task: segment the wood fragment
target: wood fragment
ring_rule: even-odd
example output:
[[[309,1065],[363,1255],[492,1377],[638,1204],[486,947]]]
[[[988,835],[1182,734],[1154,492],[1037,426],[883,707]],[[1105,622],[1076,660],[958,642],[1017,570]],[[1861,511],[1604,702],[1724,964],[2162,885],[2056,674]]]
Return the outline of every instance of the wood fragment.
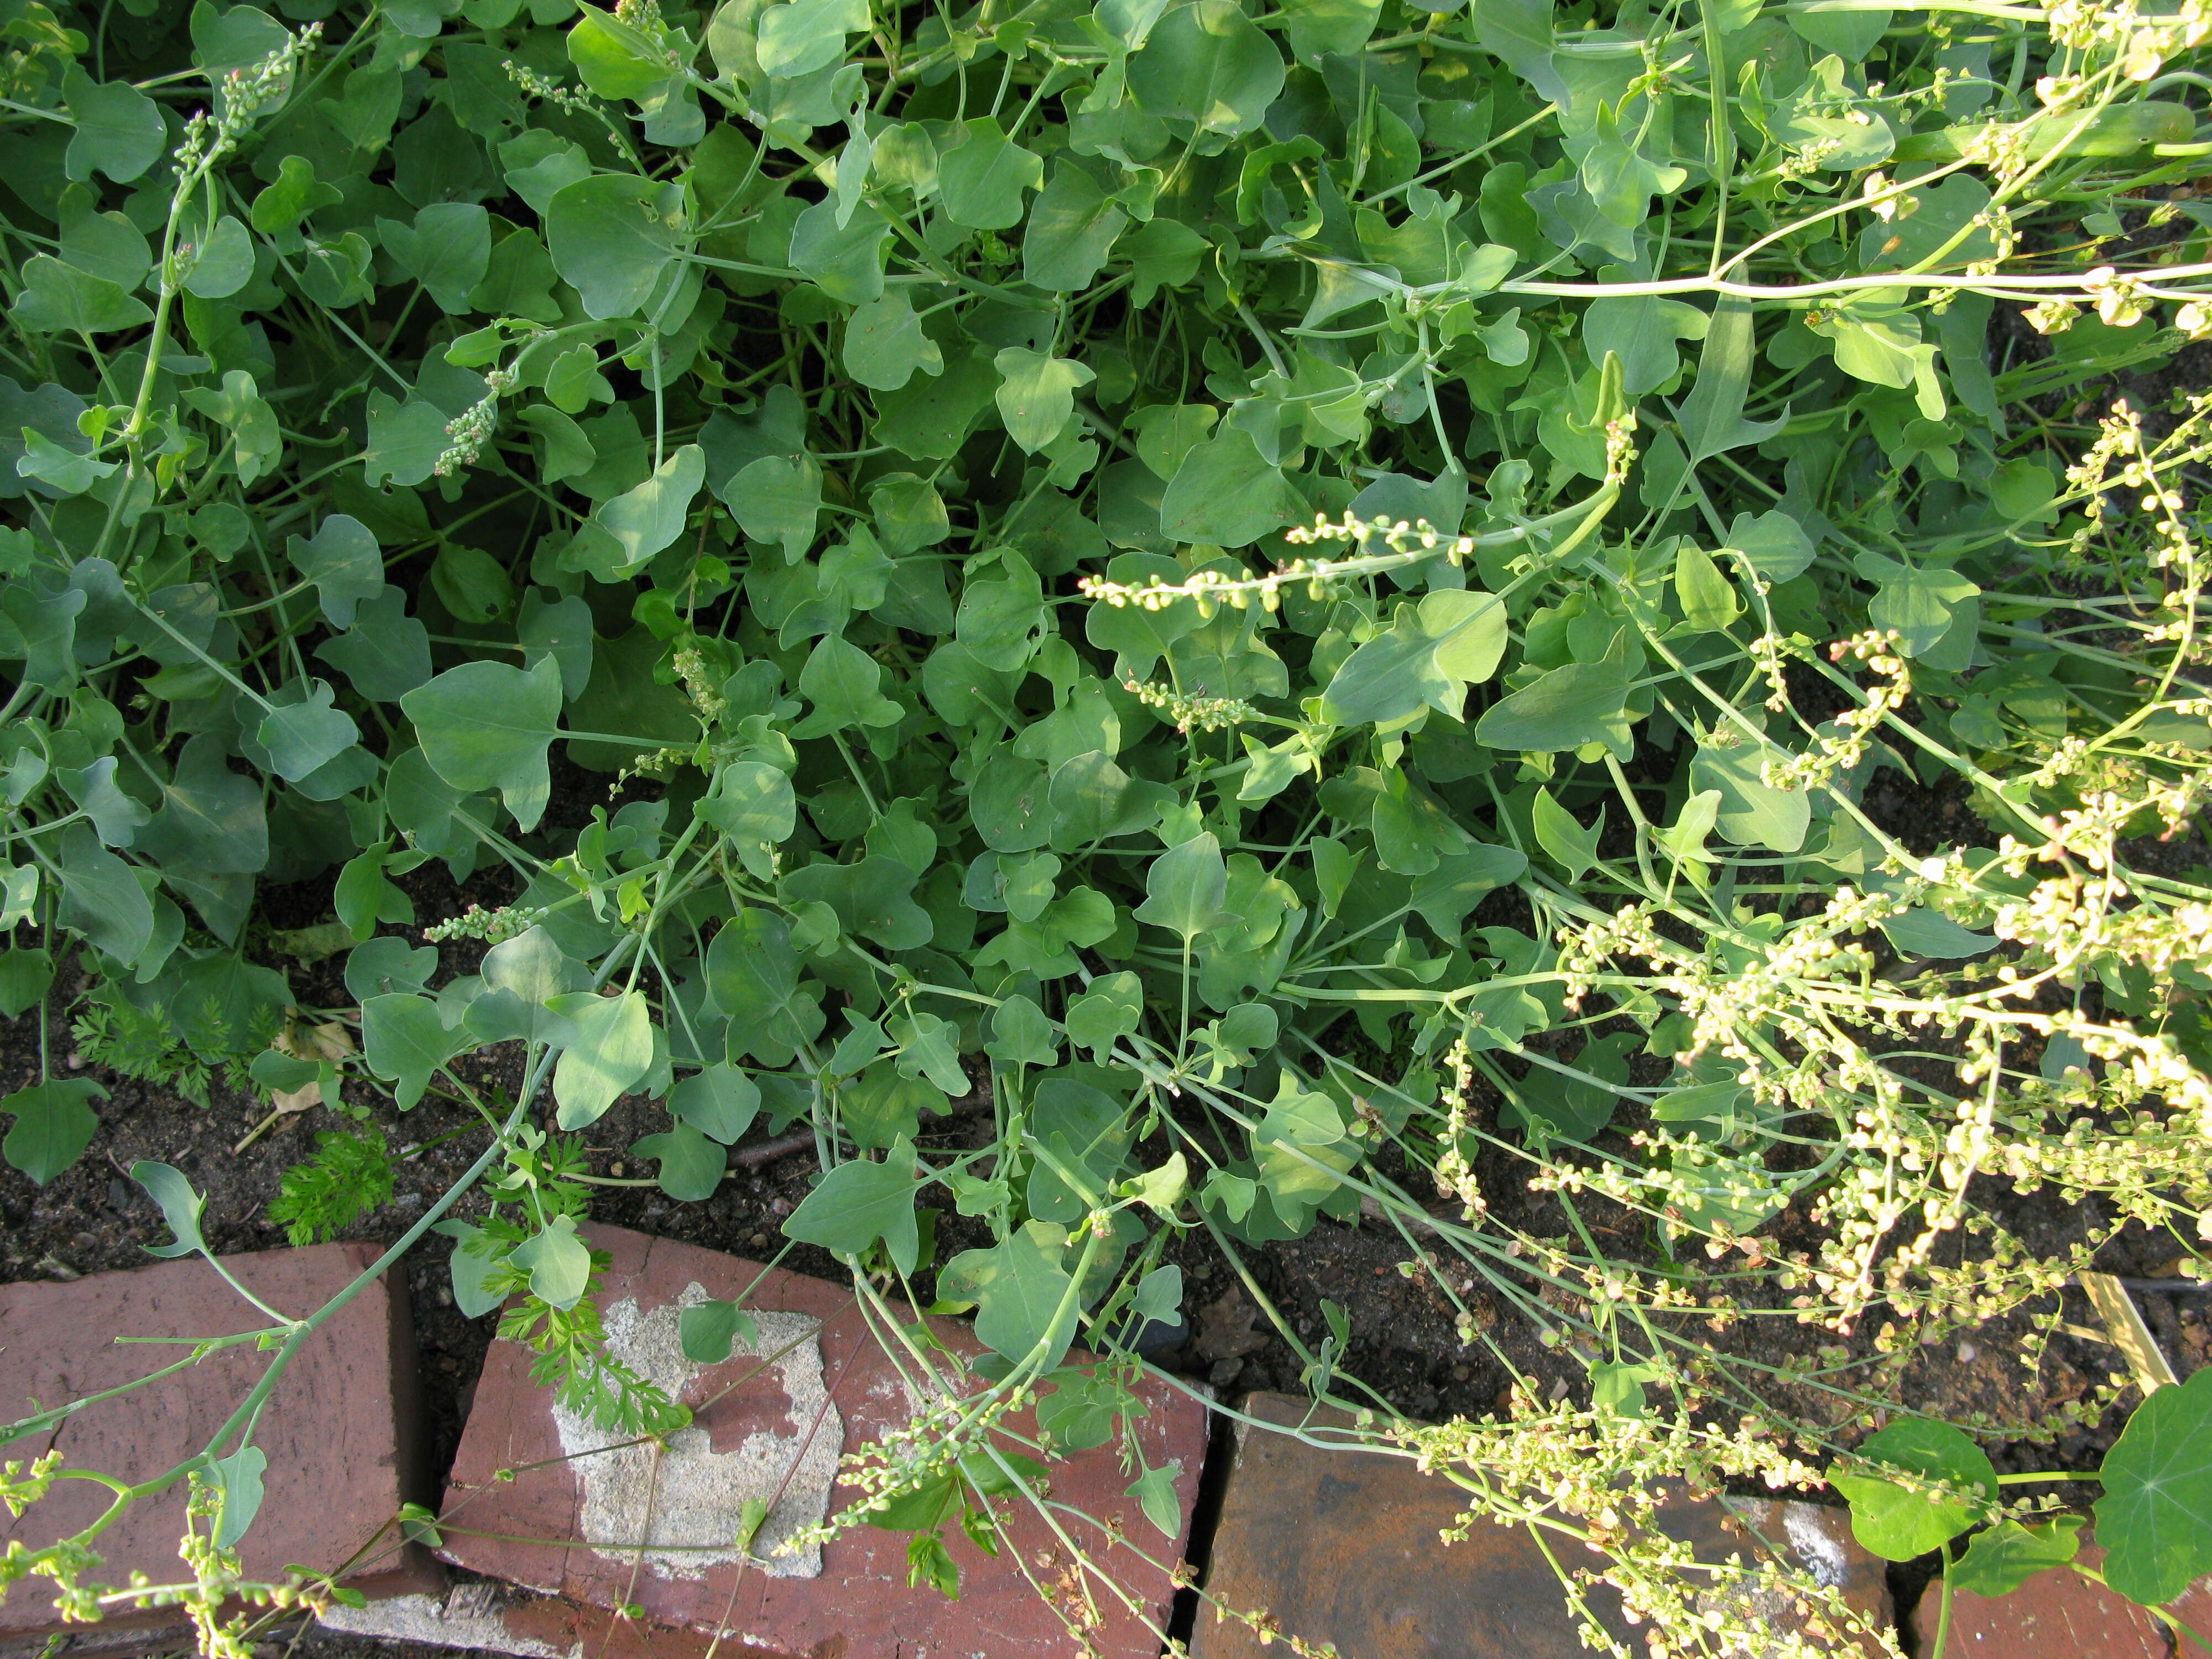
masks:
[[[2084,1273],[2077,1277],[2112,1342],[2125,1357],[2138,1386],[2147,1396],[2162,1387],[2175,1385],[2179,1381],[2127,1291],[2112,1275]]]

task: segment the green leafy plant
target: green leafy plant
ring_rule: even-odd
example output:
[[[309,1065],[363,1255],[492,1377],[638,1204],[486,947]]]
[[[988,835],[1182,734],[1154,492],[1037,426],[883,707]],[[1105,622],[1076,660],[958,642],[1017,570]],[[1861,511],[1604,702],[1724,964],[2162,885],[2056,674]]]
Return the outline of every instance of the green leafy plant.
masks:
[[[1246,1256],[1372,1214],[1512,1382],[1504,1416],[1410,1425],[1358,1376],[1356,1308],[1320,1341],[1264,1309],[1317,1398],[1376,1413],[1479,1510],[1589,1544],[1660,1638],[1692,1654],[1734,1639],[1649,1529],[1658,1479],[1838,1484],[1886,1548],[1966,1547],[1987,1583],[2064,1551],[2063,1524],[2004,1510],[1957,1425],[1854,1435],[1927,1345],[1990,1320],[2033,1315],[2040,1355],[2068,1278],[2129,1225],[2193,1248],[2212,1225],[2212,882],[2149,844],[2194,836],[2212,775],[2198,513],[2212,433],[2198,344],[2212,330],[2201,17],[2124,7],[1480,1],[1471,8],[1004,0],[947,9],[769,0],[210,5],[132,0],[123,15],[17,0],[5,26],[9,316],[0,391],[0,659],[22,665],[0,711],[0,999],[27,1012],[73,955],[82,1058],[206,1099],[215,1075],[413,1107],[433,1088],[479,1115],[478,1156],[377,1266],[447,1231],[457,1304],[534,1346],[540,1377],[608,1425],[661,1433],[683,1411],[604,1351],[580,1135],[630,1095],[666,1111],[627,1152],[678,1202],[712,1196],[745,1135],[807,1126],[823,1169],[785,1234],[836,1255],[927,1401],[910,1434],[854,1454],[868,1498],[836,1525],[913,1516],[915,1577],[946,1590],[1003,1504],[1042,1500],[1006,1414],[1035,1396],[1057,1446],[1121,1444],[1141,1512],[1173,1534],[1172,1474],[1142,1465],[1127,1334],[1178,1311],[1177,1238]],[[350,1003],[313,1009],[258,955],[258,884],[325,882]],[[9,1163],[46,1182],[94,1143],[96,1097],[46,1066],[10,1110]],[[2162,1395],[2141,1408],[2117,1526],[2179,1540]],[[343,1166],[385,1144],[349,1129],[286,1180],[289,1224],[327,1231]],[[505,904],[422,917],[402,882],[430,862],[504,884]],[[2010,1194],[2049,1187],[2094,1217],[2064,1249],[2039,1249],[2009,1222]],[[913,1306],[969,1313],[991,1358],[969,1366],[915,1333]],[[252,1401],[192,1468],[246,1491]],[[1533,1327],[1575,1382],[1540,1389],[1490,1316]],[[487,1097],[455,1062],[502,1043],[521,1058],[520,1091]],[[2008,1432],[2049,1439],[2112,1404],[2103,1384]],[[201,1201],[177,1172],[144,1165],[187,1252]],[[2148,1595],[2197,1557],[2179,1542],[2114,1581]],[[932,1146],[956,1099],[988,1109],[980,1148]],[[453,976],[398,927],[489,948]],[[337,1019],[360,1035],[302,1059],[284,1034]],[[964,1248],[942,1251],[920,1212],[950,1202]],[[270,1327],[280,1370],[320,1315]],[[81,1576],[84,1545],[22,1563]]]
[[[87,1002],[73,1023],[72,1034],[84,1059],[136,1080],[156,1083],[204,1107],[207,1104],[211,1080],[209,1068],[160,1016],[145,1014],[128,1003]]]
[[[497,1310],[519,1295],[500,1320],[499,1334],[532,1347],[533,1381],[553,1389],[562,1405],[608,1428],[632,1434],[665,1434],[685,1425],[690,1415],[657,1384],[605,1352],[599,1310],[586,1293],[607,1258],[577,1235],[576,1222],[586,1212],[587,1191],[574,1177],[585,1164],[580,1139],[519,1129],[506,1172],[488,1188],[493,1210],[481,1228],[455,1220],[440,1224],[456,1241],[452,1273],[458,1306],[470,1316]]]
[[[394,1184],[393,1162],[381,1131],[371,1124],[361,1134],[342,1130],[319,1132],[315,1156],[286,1170],[269,1212],[270,1221],[285,1227],[289,1242],[298,1247],[332,1238],[390,1200]]]
[[[1984,1453],[1963,1433],[1948,1425],[1911,1420],[1882,1431],[1859,1448],[1868,1472],[1834,1478],[1850,1502],[1853,1530],[1862,1544],[1881,1558],[1902,1562],[1937,1549],[1942,1552],[1938,1626],[1931,1638],[1930,1659],[1942,1659],[1951,1625],[1954,1589],[1992,1598],[2010,1595],[2038,1573],[2066,1568],[2149,1609],[2186,1641],[2201,1640],[2161,1604],[2177,1601],[2212,1567],[2212,1528],[2207,1498],[2212,1474],[2212,1373],[2199,1372],[2185,1385],[2156,1389],[2136,1408],[2097,1472],[1995,1474]],[[2094,1510],[2103,1559],[2094,1567],[2076,1559],[2084,1518],[2035,1501],[2000,1503],[2001,1486],[2092,1479],[2105,1488]],[[1955,1557],[1949,1541],[1978,1527]]]

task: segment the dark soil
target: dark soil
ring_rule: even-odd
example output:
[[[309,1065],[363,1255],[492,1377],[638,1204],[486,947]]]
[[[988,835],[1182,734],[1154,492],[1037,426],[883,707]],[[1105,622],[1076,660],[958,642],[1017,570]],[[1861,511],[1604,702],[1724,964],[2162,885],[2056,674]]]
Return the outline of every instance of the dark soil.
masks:
[[[86,1156],[44,1190],[0,1168],[0,1280],[76,1275],[137,1267],[167,1231],[154,1205],[124,1173],[140,1158],[175,1164],[208,1196],[204,1232],[219,1253],[278,1249],[286,1241],[267,1212],[284,1170],[312,1153],[315,1133],[336,1121],[323,1108],[285,1117],[237,1151],[267,1111],[260,1096],[217,1079],[204,1109],[169,1091],[84,1064],[65,1013],[81,983],[66,964],[46,1012],[56,1074],[94,1077],[107,1088],[100,1132]],[[1417,1419],[1481,1415],[1503,1408],[1516,1373],[1553,1398],[1581,1385],[1582,1368],[1570,1353],[1547,1350],[1468,1270],[1454,1265],[1449,1288],[1474,1315],[1477,1340],[1459,1340],[1455,1303],[1393,1227],[1322,1221],[1304,1238],[1247,1252],[1244,1271],[1311,1350],[1327,1335],[1324,1300],[1349,1312],[1352,1339],[1337,1384]],[[2017,1315],[1924,1347],[1897,1376],[1893,1397],[1921,1411],[1984,1425],[1999,1470],[2094,1467],[2125,1417],[2118,1407],[2051,1437],[2046,1426],[2120,1363],[2113,1348],[2062,1334],[2032,1370],[2020,1358],[2032,1322]],[[599,1188],[594,1218],[738,1255],[765,1259],[783,1245],[779,1227],[817,1174],[811,1147],[734,1171],[709,1201],[679,1204],[663,1196],[626,1149],[667,1122],[659,1104],[632,1097],[589,1131],[592,1174],[618,1184]],[[1188,1328],[1158,1362],[1224,1391],[1302,1390],[1304,1360],[1271,1327],[1239,1272],[1202,1228],[1184,1234],[1168,1252],[1186,1274]],[[447,1288],[448,1239],[430,1234],[405,1261],[437,1471],[450,1465],[495,1318],[464,1319]],[[466,1105],[434,1093],[403,1116],[374,1089],[349,1085],[348,1103],[368,1108],[402,1157],[395,1196],[347,1236],[392,1242],[449,1188],[484,1146],[484,1129]],[[1886,827],[1916,846],[1978,839],[1981,828],[1956,792],[1923,790],[1886,777],[1868,800]],[[2143,1291],[2137,1303],[2179,1373],[2212,1364],[2212,1297]],[[1556,1200],[1527,1190],[1528,1163],[1502,1146],[1486,1153],[1478,1174],[1498,1218],[1542,1236],[1568,1231]],[[1990,1188],[1983,1201],[2039,1254],[2059,1255],[2099,1218],[2045,1194],[2025,1199]],[[1741,1357],[1778,1366],[1840,1339],[1799,1323],[1778,1304],[1714,1340]],[[434,863],[404,880],[423,922],[514,897],[496,872],[457,884]],[[258,927],[290,930],[330,920],[329,878],[264,891]],[[40,1049],[35,1013],[0,1024],[0,1093],[37,1081]],[[1579,1212],[1609,1248],[1632,1261],[1654,1260],[1656,1243],[1641,1219],[1586,1198]],[[337,957],[313,963],[279,961],[302,1008],[338,1011],[349,1004]],[[1848,1442],[1883,1418],[1807,1385],[1791,1390],[1798,1412]],[[2136,1279],[2170,1272],[2172,1243],[2130,1235],[2108,1248],[2100,1267]],[[480,1090],[520,1087],[519,1044],[460,1063]],[[932,1127],[926,1146],[979,1145],[985,1122],[957,1115]],[[939,1258],[987,1239],[975,1221],[939,1218]],[[461,940],[442,945],[437,983],[477,968],[483,946]],[[842,1270],[823,1252],[796,1246],[781,1258],[793,1269],[836,1278]],[[1899,1607],[1910,1609],[1933,1561],[1896,1574]],[[2207,859],[2201,842],[2155,850],[2177,870]],[[1784,1249],[1806,1243],[1804,1218],[1785,1215],[1776,1232]],[[1380,1155],[1381,1170],[1420,1193],[1395,1147]],[[2096,1323],[2084,1298],[2069,1291],[2064,1318],[2080,1328]],[[319,1642],[318,1648],[398,1652],[371,1644]],[[1855,1359],[1872,1352],[1863,1331],[1844,1344]],[[451,1213],[480,1217],[483,1200],[471,1194]]]

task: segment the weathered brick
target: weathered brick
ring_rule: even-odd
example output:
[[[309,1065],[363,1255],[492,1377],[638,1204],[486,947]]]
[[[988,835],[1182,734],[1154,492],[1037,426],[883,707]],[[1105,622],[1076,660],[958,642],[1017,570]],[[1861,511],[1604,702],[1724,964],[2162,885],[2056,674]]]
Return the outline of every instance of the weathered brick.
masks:
[[[483,1579],[447,1583],[442,1581],[422,1590],[370,1602],[362,1607],[332,1607],[321,1620],[324,1630],[346,1635],[511,1655],[520,1659],[567,1659],[586,1652],[594,1659],[706,1659],[712,1638],[704,1633],[630,1619],[538,1592]]]
[[[421,1501],[428,1484],[419,1458],[413,1345],[403,1281],[386,1279],[368,1285],[301,1348],[272,1391],[253,1436],[267,1459],[263,1505],[240,1551],[249,1576],[279,1580],[288,1563],[331,1571],[348,1562],[391,1521],[402,1501]],[[69,1282],[0,1285],[0,1422],[131,1382],[174,1361],[183,1351],[167,1344],[118,1343],[117,1337],[205,1338],[255,1330],[268,1323],[200,1259],[189,1257]],[[55,1434],[13,1443],[4,1455],[19,1460],[54,1447],[71,1467],[143,1482],[200,1452],[261,1376],[273,1355],[242,1344],[216,1352],[190,1368],[69,1416]],[[292,1317],[315,1312],[376,1259],[374,1245],[344,1243],[229,1256],[223,1265],[268,1305]],[[161,1583],[178,1580],[187,1486],[183,1482],[135,1505],[100,1538],[94,1582],[122,1584],[135,1570]],[[15,1521],[0,1510],[0,1540],[40,1548],[94,1522],[106,1505],[107,1487],[70,1479]],[[0,1654],[36,1650],[61,1626],[40,1580],[19,1584],[0,1606]],[[395,1593],[420,1583],[426,1563],[386,1540],[347,1582],[371,1595]],[[70,1626],[79,1651],[144,1644],[178,1620],[171,1612],[118,1614],[96,1627]]]
[[[531,1354],[514,1342],[495,1342],[487,1359],[446,1498],[446,1556],[459,1565],[600,1610],[635,1605],[647,1623],[726,1635],[719,1651],[730,1659],[887,1655],[1028,1659],[1074,1653],[1078,1645],[1022,1569],[1054,1587],[1069,1554],[1026,1504],[1011,1500],[1012,1547],[994,1561],[949,1524],[945,1536],[963,1577],[957,1601],[908,1585],[905,1535],[853,1527],[809,1559],[743,1563],[728,1547],[745,1495],[777,1498],[756,1552],[860,1497],[835,1479],[837,1457],[909,1423],[915,1401],[848,1289],[702,1249],[610,1227],[587,1227],[585,1236],[613,1258],[598,1295],[615,1351],[669,1385],[698,1415],[659,1455],[648,1446],[586,1452],[596,1437],[529,1377]],[[1101,1622],[1091,1636],[1103,1655],[1151,1657],[1173,1591],[1166,1568],[1182,1552],[1144,1519],[1112,1444],[1051,1464],[1052,1499],[1097,1520],[1058,1519],[1135,1604],[1133,1610],[1091,1580]],[[674,1349],[676,1318],[685,1301],[743,1297],[762,1322],[762,1355],[788,1348],[773,1364],[742,1353],[716,1366],[696,1367]],[[1181,1463],[1178,1493],[1187,1526],[1205,1445],[1204,1407],[1158,1382],[1138,1389],[1151,1412],[1138,1426],[1148,1464]],[[937,1339],[963,1356],[982,1352],[963,1325],[933,1319]],[[1129,1544],[1116,1543],[1097,1520],[1126,1527]],[[1030,1431],[1027,1416],[1009,1420],[1015,1433]]]
[[[2212,1575],[2197,1581],[2183,1595],[2170,1605],[2169,1610],[2186,1628],[2208,1643],[2212,1643]],[[2201,1654],[2203,1650],[2185,1639],[2177,1639],[2174,1644],[2176,1659],[2190,1654]]]
[[[1205,1587],[1210,1598],[1242,1614],[1266,1614],[1279,1630],[1314,1644],[1332,1643],[1350,1659],[1577,1659],[1585,1654],[1553,1570],[1523,1529],[1476,1522],[1465,1541],[1443,1544],[1437,1534],[1462,1513],[1463,1494],[1440,1478],[1422,1475],[1408,1458],[1316,1448],[1279,1433],[1242,1426]],[[1751,1559],[1762,1538],[1843,1593],[1855,1610],[1880,1627],[1892,1616],[1881,1568],[1853,1541],[1841,1512],[1804,1504],[1727,1499],[1671,1504],[1662,1525],[1670,1534],[1697,1545],[1698,1559],[1717,1563],[1735,1553]],[[1265,1646],[1249,1624],[1202,1609],[1192,1644],[1195,1659],[1275,1659],[1283,1645]],[[1305,1400],[1255,1395],[1242,1409],[1271,1425],[1343,1427],[1340,1415],[1313,1413]],[[1619,1615],[1619,1599],[1601,1588],[1591,1594],[1592,1607],[1617,1637],[1639,1650],[1643,1644]],[[1781,1606],[1754,1609],[1761,1622],[1784,1623],[1796,1616]],[[1553,1542],[1564,1566],[1578,1565],[1565,1544]]]
[[[1947,1659],[2167,1659],[2172,1650],[2166,1628],[2154,1616],[2116,1593],[2071,1571],[2062,1568],[2040,1571],[2007,1597],[1986,1598],[1963,1591],[1954,1592]],[[2174,1606],[2176,1613],[2199,1631],[2212,1634],[2212,1589],[2201,1583]],[[1915,1627],[1923,1650],[1930,1650],[1941,1616],[1941,1582],[1930,1583],[1915,1613]],[[2093,1570],[2102,1561],[2103,1551],[2092,1541],[2083,1542],[2077,1559]]]

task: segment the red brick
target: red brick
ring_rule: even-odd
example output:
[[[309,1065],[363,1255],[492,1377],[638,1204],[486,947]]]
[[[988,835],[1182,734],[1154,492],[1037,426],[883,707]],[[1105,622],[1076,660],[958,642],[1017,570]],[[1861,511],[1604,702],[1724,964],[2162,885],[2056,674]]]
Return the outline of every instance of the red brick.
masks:
[[[705,1659],[712,1640],[704,1633],[617,1617],[607,1611],[489,1580],[447,1583],[441,1569],[437,1582],[424,1590],[373,1601],[360,1609],[334,1605],[322,1617],[323,1628],[341,1634],[514,1655],[521,1659],[568,1659],[585,1652],[595,1659]]]
[[[1010,1528],[1016,1547],[994,1562],[950,1525],[945,1536],[963,1577],[957,1602],[907,1585],[906,1537],[866,1526],[852,1528],[823,1549],[819,1577],[775,1577],[729,1559],[679,1565],[677,1556],[585,1547],[592,1530],[625,1520],[620,1504],[591,1499],[564,1444],[551,1394],[529,1379],[529,1352],[502,1340],[489,1352],[447,1494],[446,1557],[461,1566],[602,1610],[635,1603],[649,1624],[709,1632],[727,1622],[720,1652],[729,1659],[985,1656],[989,1659],[1072,1655],[1079,1647],[1011,1556],[1049,1583],[1059,1568],[1038,1566],[1054,1542],[1042,1520],[1017,1500]],[[792,1462],[854,1449],[908,1424],[913,1409],[897,1370],[863,1319],[849,1289],[702,1249],[613,1228],[587,1227],[586,1237],[614,1258],[596,1297],[611,1328],[666,1331],[665,1310],[687,1295],[744,1299],[754,1312],[818,1320],[819,1376],[842,1435],[830,1445],[827,1424],[811,1439],[814,1412],[796,1410],[780,1377],[744,1356],[705,1369],[676,1362],[681,1399],[696,1408],[752,1371],[752,1382],[700,1413],[687,1458],[746,1457],[780,1475]],[[1140,1617],[1093,1581],[1103,1622],[1091,1636],[1102,1655],[1152,1657],[1173,1590],[1166,1569],[1182,1553],[1144,1519],[1112,1444],[1050,1465],[1054,1501],[1126,1526],[1129,1544],[1115,1543],[1103,1527],[1060,1517],[1062,1525],[1135,1601]],[[1151,1412],[1138,1425],[1148,1463],[1178,1461],[1185,1528],[1205,1448],[1204,1407],[1158,1382],[1138,1389]],[[933,1319],[936,1338],[965,1357],[982,1352],[963,1325]],[[659,1546],[684,1541],[658,1510],[651,1535]],[[842,1482],[825,1499],[832,1515],[860,1497]],[[701,1526],[734,1527],[735,1515],[694,1510]],[[790,1529],[789,1495],[763,1536]],[[801,1382],[813,1363],[804,1343],[793,1357]],[[640,1471],[659,1504],[665,1479]],[[1032,1428],[1026,1414],[1008,1425],[1018,1435]]]
[[[2212,1644],[2212,1576],[2197,1580],[2183,1595],[2169,1606],[2169,1610],[2183,1625],[2209,1644]],[[2206,1650],[2184,1638],[2177,1638],[2174,1644],[2177,1659],[2188,1655],[2201,1655]]]
[[[264,1504],[240,1551],[248,1576],[280,1581],[288,1563],[336,1570],[379,1534],[403,1501],[421,1499],[427,1484],[418,1461],[412,1336],[403,1283],[381,1279],[366,1287],[301,1349],[272,1392],[253,1437],[267,1456]],[[0,1422],[16,1419],[144,1376],[182,1356],[176,1346],[116,1342],[116,1337],[215,1337],[267,1325],[202,1259],[189,1257],[68,1282],[0,1285]],[[3,1455],[19,1461],[55,1448],[64,1465],[143,1481],[199,1453],[263,1374],[273,1354],[246,1344],[218,1351],[191,1368],[68,1417],[55,1434],[13,1443]],[[376,1259],[374,1245],[347,1243],[224,1257],[224,1266],[271,1308],[296,1317],[314,1312]],[[102,1561],[91,1581],[122,1584],[134,1570],[173,1583],[184,1571],[177,1553],[188,1488],[182,1480],[164,1492],[137,1503],[96,1542]],[[68,1479],[16,1521],[0,1510],[0,1548],[13,1540],[40,1548],[92,1522],[106,1507],[106,1487]],[[59,1624],[40,1580],[28,1580],[0,1602],[0,1652],[35,1646]],[[387,1542],[349,1583],[374,1595],[419,1583],[425,1563]],[[174,1611],[113,1616],[95,1629],[70,1627],[91,1650],[174,1626]]]
[[[2166,1628],[2149,1613],[2108,1589],[2063,1567],[2039,1572],[2008,1596],[1992,1599],[1954,1591],[1946,1659],[2167,1659],[2171,1650]],[[1930,1583],[1916,1612],[1915,1625],[1923,1651],[1931,1651],[1941,1614],[1941,1583]],[[2200,1630],[2212,1635],[2212,1596],[2201,1583],[2175,1605],[2176,1613]],[[2093,1569],[2101,1562],[2104,1552],[2092,1542],[2083,1543],[2077,1559]]]
[[[1243,1614],[1269,1614],[1282,1632],[1363,1659],[1578,1659],[1586,1655],[1553,1569],[1524,1530],[1478,1521],[1464,1542],[1441,1543],[1438,1530],[1455,1525],[1465,1496],[1441,1478],[1424,1475],[1405,1457],[1315,1448],[1285,1435],[1242,1425],[1205,1588],[1210,1599]],[[1754,1536],[1768,1538],[1827,1583],[1841,1584],[1850,1605],[1880,1628],[1892,1617],[1881,1567],[1852,1540],[1841,1512],[1806,1504],[1734,1499],[1669,1506],[1663,1529],[1697,1546],[1700,1560],[1753,1554]],[[1192,1643],[1194,1659],[1271,1659],[1285,1651],[1234,1618],[1218,1621],[1211,1605],[1201,1610]],[[1342,1428],[1347,1420],[1337,1413],[1313,1413],[1305,1400],[1255,1395],[1243,1410],[1267,1424]],[[1619,1599],[1601,1588],[1589,1599],[1612,1632],[1637,1652],[1644,1644],[1618,1616]],[[1579,1565],[1555,1542],[1564,1566]]]

